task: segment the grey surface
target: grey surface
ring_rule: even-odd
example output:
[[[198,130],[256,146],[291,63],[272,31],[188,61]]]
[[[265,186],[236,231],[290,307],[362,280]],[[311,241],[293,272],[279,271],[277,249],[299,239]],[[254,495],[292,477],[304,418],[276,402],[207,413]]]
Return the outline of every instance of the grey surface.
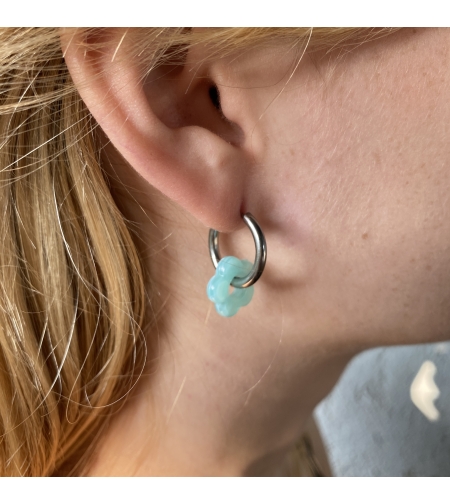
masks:
[[[335,476],[450,476],[450,342],[436,344],[381,348],[364,352],[353,359],[330,395],[316,408],[315,418],[329,454],[331,467]],[[438,368],[434,379],[441,393],[435,403],[441,417],[434,423],[427,419],[410,399],[410,385],[425,360],[431,360]]]

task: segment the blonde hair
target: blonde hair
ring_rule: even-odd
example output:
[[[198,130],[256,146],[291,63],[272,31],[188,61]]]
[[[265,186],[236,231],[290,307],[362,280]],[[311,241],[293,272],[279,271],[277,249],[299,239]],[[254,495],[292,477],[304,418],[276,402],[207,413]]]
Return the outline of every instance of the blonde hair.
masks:
[[[58,29],[0,29],[0,211],[1,215],[0,268],[0,475],[75,475],[85,471],[96,440],[116,407],[121,404],[143,369],[146,349],[143,331],[147,311],[146,278],[139,256],[136,237],[114,201],[100,162],[100,151],[95,122],[74,87],[63,58]],[[225,55],[240,48],[273,43],[275,37],[295,44],[308,42],[313,49],[330,49],[358,44],[385,34],[377,30],[339,29],[230,29],[193,30],[182,29],[132,29],[126,34],[133,39],[134,57],[140,58],[147,72],[157,64],[175,60],[189,45],[204,44],[210,47],[210,55]],[[85,43],[102,45],[102,37],[93,37],[95,30],[85,30]]]

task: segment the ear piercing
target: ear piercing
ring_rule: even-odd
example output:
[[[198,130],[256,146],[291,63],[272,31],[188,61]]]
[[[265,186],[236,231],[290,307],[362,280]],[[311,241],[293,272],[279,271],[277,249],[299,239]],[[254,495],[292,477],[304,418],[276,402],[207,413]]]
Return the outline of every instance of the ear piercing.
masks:
[[[252,234],[255,245],[255,260],[253,264],[246,260],[241,260],[233,256],[228,256],[221,259],[219,251],[219,232],[211,228],[209,234],[209,249],[212,262],[216,269],[215,273],[208,283],[207,290],[208,298],[215,303],[216,311],[224,317],[230,317],[236,314],[240,308],[247,305],[251,301],[254,289],[253,284],[260,278],[265,266],[267,255],[267,248],[265,238],[260,227],[255,219],[249,212],[242,216]],[[230,291],[230,287],[235,288]]]

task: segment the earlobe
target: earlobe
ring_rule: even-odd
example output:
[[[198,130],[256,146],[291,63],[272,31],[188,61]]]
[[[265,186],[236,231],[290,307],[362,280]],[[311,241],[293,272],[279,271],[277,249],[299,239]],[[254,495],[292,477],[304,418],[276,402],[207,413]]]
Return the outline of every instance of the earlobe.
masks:
[[[152,72],[143,80],[139,59],[128,54],[127,35],[124,29],[108,29],[108,36],[103,38],[104,47],[99,49],[98,44],[92,44],[92,51],[82,31],[64,30],[61,34],[63,53],[72,78],[83,100],[97,122],[119,153],[139,175],[169,198],[177,203],[208,227],[228,232],[242,226],[241,211],[244,204],[245,166],[249,159],[239,147],[240,130],[238,125],[226,124],[211,97],[211,80],[199,79],[186,91],[193,76],[182,71],[174,72],[166,71]]]

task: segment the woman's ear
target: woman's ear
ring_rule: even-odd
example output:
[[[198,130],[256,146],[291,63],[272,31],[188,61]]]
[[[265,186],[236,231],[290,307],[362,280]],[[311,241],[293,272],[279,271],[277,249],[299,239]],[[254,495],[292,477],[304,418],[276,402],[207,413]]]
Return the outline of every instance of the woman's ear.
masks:
[[[106,29],[90,36],[83,30],[68,29],[61,32],[63,53],[72,78],[84,102],[103,131],[121,155],[142,178],[184,208],[205,225],[227,233],[242,225],[241,212],[244,207],[244,191],[249,160],[241,147],[242,131],[238,125],[227,120],[221,111],[217,88],[208,76],[208,67],[190,64],[192,57],[188,54],[185,63],[176,67],[161,67],[146,75],[139,57],[129,53],[131,48],[127,41],[127,29]],[[196,61],[201,58],[197,48]],[[99,48],[99,39],[105,46]]]

